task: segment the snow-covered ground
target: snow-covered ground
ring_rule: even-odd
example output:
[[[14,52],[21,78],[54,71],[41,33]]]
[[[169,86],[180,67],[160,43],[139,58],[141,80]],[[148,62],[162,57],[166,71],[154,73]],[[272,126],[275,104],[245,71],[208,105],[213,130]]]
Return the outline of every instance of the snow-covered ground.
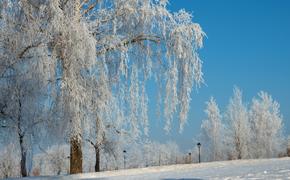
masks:
[[[87,179],[85,180],[94,179],[109,179],[118,180],[122,179],[131,180],[159,179],[164,180],[172,180],[183,179],[187,180],[210,179],[278,179],[290,179],[290,158],[281,158],[279,159],[248,160],[229,161],[206,163],[196,164],[176,165],[135,169],[114,171],[110,171],[98,173],[91,173],[67,176],[50,177],[34,178],[27,178],[30,179],[39,179],[43,180],[48,179]]]

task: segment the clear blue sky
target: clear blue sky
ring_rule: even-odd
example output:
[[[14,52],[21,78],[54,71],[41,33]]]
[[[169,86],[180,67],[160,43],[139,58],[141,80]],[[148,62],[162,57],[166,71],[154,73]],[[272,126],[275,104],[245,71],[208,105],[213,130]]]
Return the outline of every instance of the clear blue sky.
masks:
[[[204,62],[203,70],[205,75],[204,77],[207,85],[192,93],[192,101],[188,121],[182,134],[178,134],[178,119],[175,120],[175,125],[171,133],[167,136],[163,130],[164,122],[156,120],[155,114],[154,110],[150,110],[150,138],[163,142],[171,139],[177,142],[184,151],[194,146],[192,140],[199,132],[201,122],[205,117],[204,111],[205,103],[211,96],[215,97],[222,111],[224,111],[229,99],[232,94],[232,90],[235,85],[241,88],[244,94],[244,100],[250,104],[252,97],[256,96],[257,92],[263,90],[271,94],[281,105],[281,112],[284,116],[285,134],[290,134],[290,0],[170,0],[169,10],[174,11],[183,8],[190,12],[194,15],[193,21],[199,23],[208,36],[205,40],[204,47],[200,52],[200,56]]]

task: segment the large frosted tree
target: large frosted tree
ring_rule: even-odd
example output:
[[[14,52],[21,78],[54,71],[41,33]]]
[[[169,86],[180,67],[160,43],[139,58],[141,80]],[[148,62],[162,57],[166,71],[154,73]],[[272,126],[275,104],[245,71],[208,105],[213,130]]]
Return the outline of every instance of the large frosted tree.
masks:
[[[258,98],[253,99],[251,108],[250,113],[250,118],[251,130],[253,135],[252,142],[251,151],[253,158],[266,158],[277,157],[281,150],[282,145],[284,140],[282,132],[283,125],[282,122],[282,116],[279,109],[281,107],[277,101],[273,100],[271,96],[263,91],[258,94]]]
[[[61,121],[68,125],[71,148],[71,173],[82,172],[82,130],[87,119],[95,119],[98,137],[102,137],[100,132],[106,129],[102,122],[109,118],[116,125],[122,124],[122,129],[129,131],[137,137],[142,133],[139,127],[144,127],[144,134],[148,131],[147,105],[148,101],[146,83],[150,79],[155,78],[159,89],[159,102],[164,101],[164,113],[166,121],[165,129],[170,131],[170,124],[175,113],[179,113],[180,130],[186,121],[189,108],[191,90],[194,84],[199,85],[203,82],[202,73],[202,63],[197,54],[197,50],[202,47],[203,32],[198,24],[192,22],[192,16],[183,10],[172,14],[167,9],[167,0],[31,0],[2,0],[1,4],[0,31],[0,54],[1,62],[0,73],[1,77],[6,74],[8,69],[18,66],[23,62],[27,62],[27,67],[32,67],[43,72],[41,78],[43,82],[50,82],[46,85],[49,92],[49,101],[55,104],[61,104],[61,110],[63,114]],[[116,111],[110,111],[113,106],[118,107]],[[27,74],[33,74],[32,68]],[[161,92],[165,89],[165,94]]]
[[[202,142],[204,147],[203,147],[207,161],[213,161],[222,160],[223,158],[224,137],[223,135],[224,133],[224,127],[221,121],[222,118],[220,112],[219,108],[213,97],[212,96],[208,102],[206,102],[207,106],[205,112],[207,116],[208,117],[204,120],[203,121],[201,127],[201,140]]]
[[[227,123],[227,132],[229,152],[231,157],[229,158],[238,159],[242,159],[249,158],[249,144],[251,137],[251,133],[249,124],[249,120],[248,111],[242,100],[242,94],[241,90],[236,87],[235,87],[233,91],[233,97],[230,99],[229,104],[227,108],[226,115],[225,115]]]

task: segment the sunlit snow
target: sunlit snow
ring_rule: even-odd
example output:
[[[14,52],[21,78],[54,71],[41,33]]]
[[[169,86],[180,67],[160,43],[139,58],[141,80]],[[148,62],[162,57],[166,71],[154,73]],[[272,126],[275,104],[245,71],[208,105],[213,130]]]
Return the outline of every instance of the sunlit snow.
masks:
[[[207,163],[195,164],[176,165],[144,168],[115,171],[111,171],[96,173],[91,173],[76,175],[65,176],[24,178],[28,180],[33,179],[39,179],[43,180],[48,179],[117,179],[134,180],[140,179],[144,180],[147,179],[149,180],[154,179],[169,180],[184,179],[188,180],[211,179],[279,179],[290,179],[290,158],[281,158],[279,159],[272,159],[250,160],[246,160],[224,161]]]

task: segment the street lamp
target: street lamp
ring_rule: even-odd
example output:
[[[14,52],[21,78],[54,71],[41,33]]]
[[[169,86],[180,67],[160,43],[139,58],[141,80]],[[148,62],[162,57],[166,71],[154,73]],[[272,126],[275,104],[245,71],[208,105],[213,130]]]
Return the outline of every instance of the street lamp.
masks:
[[[199,164],[201,162],[200,151],[201,143],[199,141],[197,144],[199,151]]]
[[[126,167],[126,150],[123,150],[124,158],[124,170]]]

